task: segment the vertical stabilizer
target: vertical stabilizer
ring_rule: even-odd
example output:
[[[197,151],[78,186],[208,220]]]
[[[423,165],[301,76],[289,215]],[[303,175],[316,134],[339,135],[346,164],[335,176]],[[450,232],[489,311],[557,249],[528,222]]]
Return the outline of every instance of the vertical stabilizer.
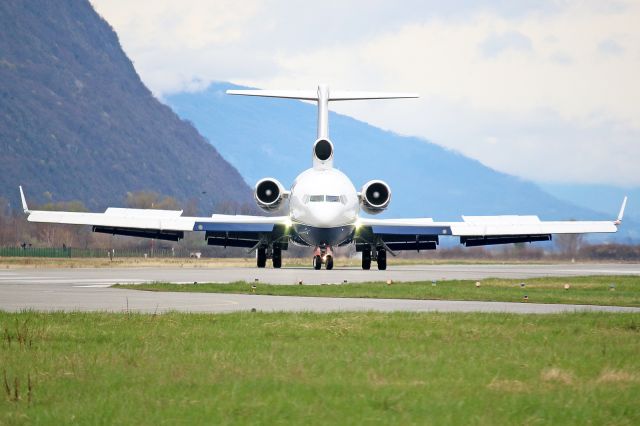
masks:
[[[319,85],[317,92],[318,117],[317,122],[317,139],[328,139],[328,117],[329,113],[328,106],[330,98],[329,87],[326,85]]]

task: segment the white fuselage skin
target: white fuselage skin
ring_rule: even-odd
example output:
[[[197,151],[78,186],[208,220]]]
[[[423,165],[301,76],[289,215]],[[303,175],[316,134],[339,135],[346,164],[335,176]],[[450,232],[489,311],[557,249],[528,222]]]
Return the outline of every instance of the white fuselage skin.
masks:
[[[308,229],[299,233],[301,238],[311,245],[339,245],[346,232],[329,233],[329,229],[343,229],[352,233],[358,218],[360,203],[358,193],[349,178],[342,172],[334,168],[325,169],[311,168],[300,174],[295,180],[290,190],[289,199],[289,213],[293,224],[297,231]],[[313,228],[316,232],[314,236],[309,235],[308,228]],[[317,232],[324,236],[318,236]]]

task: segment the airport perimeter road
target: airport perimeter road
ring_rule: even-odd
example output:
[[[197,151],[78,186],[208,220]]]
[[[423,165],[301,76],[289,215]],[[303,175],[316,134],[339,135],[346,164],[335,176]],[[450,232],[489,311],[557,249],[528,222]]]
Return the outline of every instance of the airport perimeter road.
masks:
[[[301,279],[308,283],[377,280],[393,279],[399,281],[463,278],[478,279],[485,277],[509,277],[522,278],[551,275],[640,274],[640,265],[438,265],[425,266],[395,267],[386,272],[351,269],[327,271],[304,269],[261,270],[246,268],[194,269],[159,268],[154,269],[136,268],[110,269],[12,269],[0,271],[0,309],[10,311],[27,309],[44,310],[119,311],[161,312],[171,310],[198,312],[224,312],[257,310],[262,311],[312,311],[316,312],[373,310],[378,311],[406,311],[549,313],[585,310],[628,312],[640,312],[640,308],[604,307],[594,306],[464,301],[440,301],[381,299],[329,298],[249,295],[182,293],[160,293],[108,288],[113,283],[133,283],[156,281],[190,282],[252,280],[257,277],[262,282],[289,284]]]

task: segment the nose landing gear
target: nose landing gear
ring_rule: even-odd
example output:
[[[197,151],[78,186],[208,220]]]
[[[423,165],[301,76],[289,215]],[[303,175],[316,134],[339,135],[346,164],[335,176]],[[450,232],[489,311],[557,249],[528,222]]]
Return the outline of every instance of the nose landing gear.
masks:
[[[328,246],[323,247],[316,247],[314,252],[313,263],[312,263],[315,270],[320,270],[324,262],[325,268],[329,270],[333,269],[333,257],[331,248]]]

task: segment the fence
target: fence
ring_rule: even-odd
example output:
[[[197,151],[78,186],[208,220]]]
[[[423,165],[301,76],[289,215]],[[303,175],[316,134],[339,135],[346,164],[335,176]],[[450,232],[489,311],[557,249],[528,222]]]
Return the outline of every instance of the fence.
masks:
[[[200,253],[204,256],[208,255],[208,247],[195,250],[190,250],[182,248],[172,250],[170,249],[144,249],[140,248],[130,249],[116,249],[112,251],[108,249],[84,248],[61,248],[11,247],[0,247],[0,257],[35,257],[58,258],[105,258],[109,257],[110,253],[116,258],[121,258],[125,257],[129,258],[140,257],[169,258],[173,257],[184,258],[194,257],[196,253]]]

